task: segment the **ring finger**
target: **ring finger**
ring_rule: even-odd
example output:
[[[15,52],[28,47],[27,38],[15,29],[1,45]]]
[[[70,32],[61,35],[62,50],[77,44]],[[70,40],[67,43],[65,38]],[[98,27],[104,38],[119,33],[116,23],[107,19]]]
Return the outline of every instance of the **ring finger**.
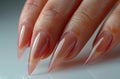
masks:
[[[84,46],[98,26],[103,19],[110,10],[114,4],[115,4],[117,0],[91,0],[93,1],[89,0],[84,0],[72,17],[65,30],[63,36],[56,49],[53,55],[53,58],[51,60],[51,65],[50,63],[49,71],[53,69],[56,66],[63,60],[66,59],[64,58],[70,59],[76,56],[79,52]]]

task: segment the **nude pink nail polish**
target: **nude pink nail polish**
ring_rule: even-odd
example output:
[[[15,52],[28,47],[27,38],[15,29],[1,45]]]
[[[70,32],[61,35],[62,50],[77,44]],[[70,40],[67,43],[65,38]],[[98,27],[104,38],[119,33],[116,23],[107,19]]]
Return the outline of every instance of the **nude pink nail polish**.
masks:
[[[98,35],[94,42],[94,44],[90,54],[87,60],[86,59],[86,63],[88,63],[94,60],[100,56],[105,54],[109,49],[113,40],[113,36],[110,32],[106,31],[104,31]]]
[[[31,74],[39,62],[42,56],[48,52],[49,48],[49,41],[50,41],[49,37],[46,33],[41,31],[41,32],[38,33],[35,38],[32,44],[30,52],[29,59],[28,70],[29,74]]]
[[[103,53],[107,51],[109,48],[113,40],[113,36],[110,32],[104,31],[96,38],[95,43],[96,44],[102,37],[103,39],[103,40],[98,47],[97,49],[96,47],[96,51],[100,52],[104,52]]]
[[[31,28],[24,25],[21,27],[20,33],[19,31],[18,44],[18,59],[20,59],[25,50],[28,46],[30,41],[31,41],[32,31],[32,29]]]
[[[62,38],[62,39],[57,46],[57,48],[56,48],[52,57],[51,60],[49,67],[49,72],[61,63],[68,54],[71,53],[75,46],[77,41],[77,39],[74,35],[73,33],[66,33]]]

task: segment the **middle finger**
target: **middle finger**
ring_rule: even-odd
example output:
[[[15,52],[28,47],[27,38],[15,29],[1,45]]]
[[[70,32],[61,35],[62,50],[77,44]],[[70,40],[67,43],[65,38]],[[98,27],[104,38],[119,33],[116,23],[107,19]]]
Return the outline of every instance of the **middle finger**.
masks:
[[[29,58],[29,73],[31,73],[34,69],[38,63],[40,59],[42,59],[48,57],[51,53],[53,49],[54,48],[56,43],[61,35],[62,32],[67,22],[70,18],[78,6],[80,4],[81,0],[49,0],[42,11],[41,14],[38,19],[35,25],[33,33],[31,46],[31,50]]]

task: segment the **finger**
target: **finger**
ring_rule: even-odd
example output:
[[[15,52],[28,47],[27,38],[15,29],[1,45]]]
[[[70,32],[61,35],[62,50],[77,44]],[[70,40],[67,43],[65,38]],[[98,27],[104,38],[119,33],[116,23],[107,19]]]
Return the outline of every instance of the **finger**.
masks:
[[[38,19],[35,25],[35,27],[33,33],[32,41],[31,46],[31,50],[29,58],[29,62],[28,67],[29,67],[28,71],[30,75],[34,69],[37,65],[40,59],[42,59],[48,57],[52,52],[56,44],[59,39],[60,36],[63,31],[66,24],[80,3],[81,0],[49,0],[41,13],[41,14]]]
[[[58,45],[56,50],[53,55],[53,59],[52,57],[51,62],[49,69],[50,71],[59,64],[60,64],[60,62],[66,59],[70,59],[76,56],[80,51],[89,39],[98,26],[105,16],[109,11],[113,5],[116,1],[114,0],[91,0],[93,1],[89,0],[84,0],[75,13],[72,18],[64,32],[62,39]],[[61,44],[62,42],[62,46]]]
[[[111,15],[108,19],[103,26],[103,27],[100,32],[97,36],[94,42],[92,50],[87,60],[87,62],[90,62],[94,60],[100,56],[105,54],[116,46],[120,41],[120,4],[118,4],[118,5]]]
[[[26,49],[30,42],[32,34],[33,28],[38,16],[39,16],[40,13],[42,9],[47,1],[48,0],[27,0],[25,4],[24,8],[20,17],[20,19],[18,29],[18,35],[19,35],[18,39],[19,37],[18,42],[18,59],[20,59],[25,49]]]

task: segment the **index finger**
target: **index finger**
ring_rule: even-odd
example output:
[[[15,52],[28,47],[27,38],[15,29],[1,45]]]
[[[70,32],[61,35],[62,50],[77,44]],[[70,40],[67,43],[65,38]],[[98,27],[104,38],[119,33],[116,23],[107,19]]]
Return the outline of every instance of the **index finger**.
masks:
[[[25,49],[26,49],[30,42],[31,38],[34,25],[41,11],[45,4],[46,4],[47,0],[27,0],[24,7],[20,17],[18,28],[18,37],[19,35],[18,40],[18,59],[20,59]]]

